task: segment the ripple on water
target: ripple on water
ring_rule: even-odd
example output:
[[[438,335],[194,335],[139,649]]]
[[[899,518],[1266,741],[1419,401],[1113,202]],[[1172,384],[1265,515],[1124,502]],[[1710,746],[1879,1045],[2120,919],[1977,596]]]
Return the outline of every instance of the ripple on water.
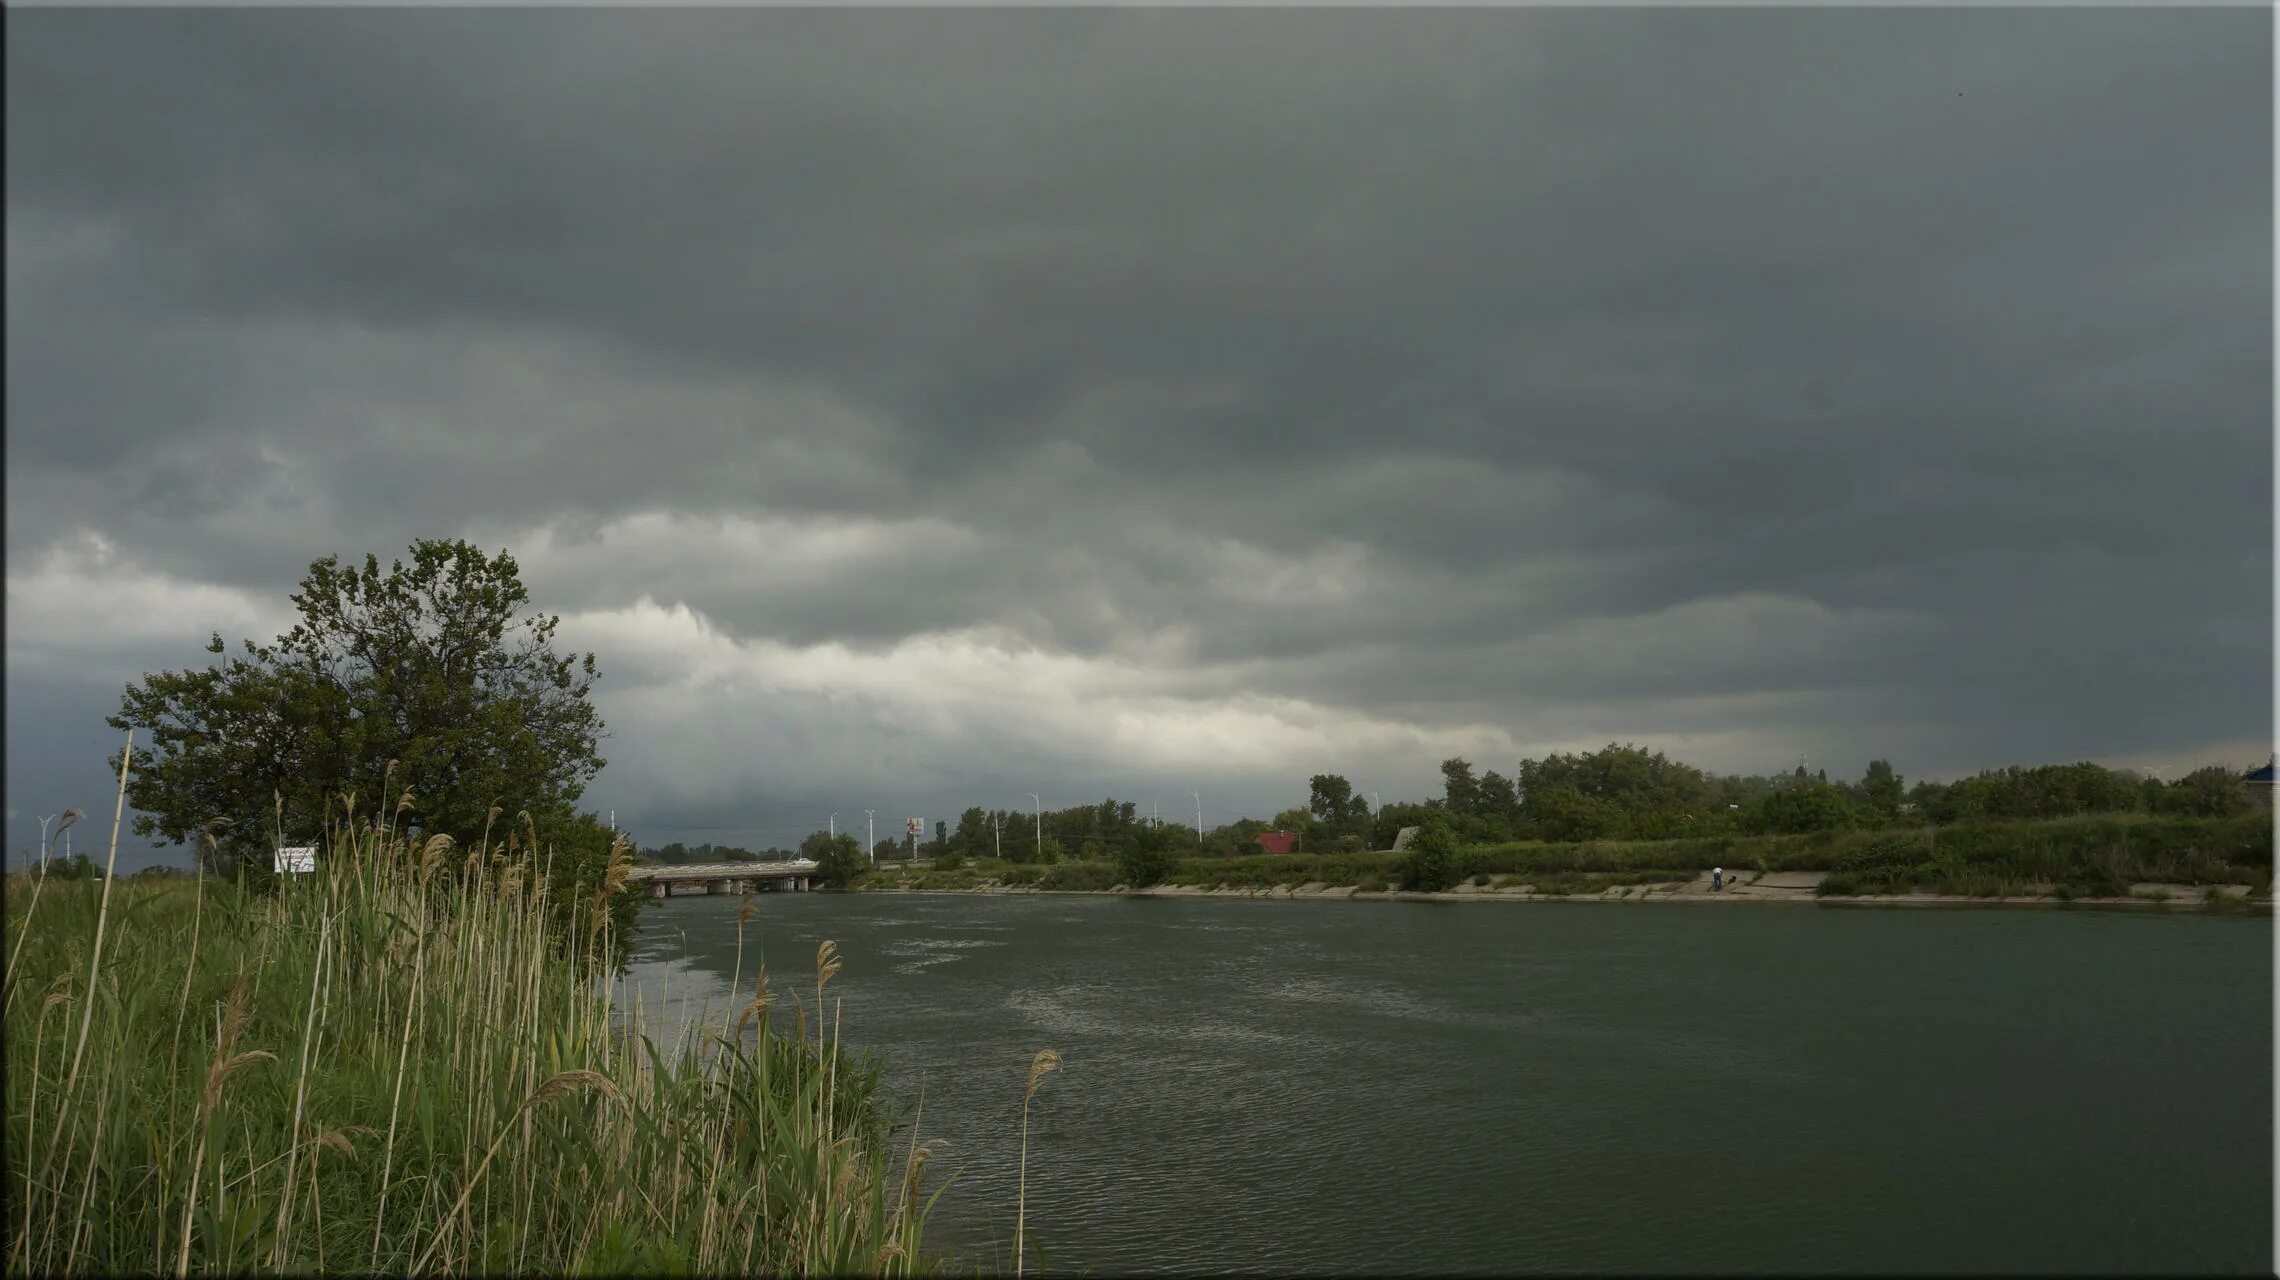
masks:
[[[875,926],[861,898],[803,902],[849,953],[918,968],[971,959],[960,972],[882,981],[852,966],[848,1026],[887,1051],[895,1097],[923,1103],[922,1136],[949,1141],[930,1173],[949,1178],[927,1241],[989,1270],[1007,1260],[1021,1168],[1022,1073],[1037,1047],[1059,1048],[1066,1062],[1029,1115],[1027,1225],[1057,1269],[1112,1275],[1240,1271],[1278,1274],[1933,1271],[2087,1269],[2109,1256],[2135,1270],[2256,1271],[2269,1268],[2269,1156],[2158,1103],[2116,1108],[2054,1098],[2054,1079],[2106,1096],[2150,1097],[2147,1082],[2205,1073],[2204,1092],[2251,1101],[2270,1080],[2269,1023],[2243,1027],[2249,1016],[2204,958],[2138,943],[2102,921],[2006,917],[2001,956],[1960,917],[1906,919],[1850,913],[1465,910],[1419,913],[1081,899],[917,899],[897,913],[924,923]],[[2160,1015],[2175,1036],[2109,1036],[2117,993]],[[669,975],[674,1007],[701,988],[669,934],[645,974]],[[2222,973],[2269,971],[2269,931]],[[2169,1046],[2205,1042],[2225,1051],[2184,1056]],[[708,953],[724,970],[732,941]]]
[[[1007,997],[1006,1005],[1048,1034],[1095,1037],[1111,1040],[1162,1034],[1157,1030],[1136,1026],[1111,1016],[1111,1011],[1130,1004],[1124,992],[1104,985],[1090,984],[1072,984],[1049,988],[1026,988]]]
[[[932,937],[909,937],[886,942],[881,950],[894,961],[889,968],[889,972],[907,974],[963,959],[966,954],[980,949],[1001,948],[1009,945],[1005,940]]]

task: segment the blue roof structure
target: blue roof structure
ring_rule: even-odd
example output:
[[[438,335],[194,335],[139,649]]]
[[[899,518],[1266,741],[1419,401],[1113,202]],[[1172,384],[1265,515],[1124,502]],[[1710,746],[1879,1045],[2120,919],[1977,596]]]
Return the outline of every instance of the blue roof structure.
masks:
[[[2252,783],[2274,784],[2275,780],[2275,762],[2268,761],[2267,765],[2246,774],[2245,781]]]

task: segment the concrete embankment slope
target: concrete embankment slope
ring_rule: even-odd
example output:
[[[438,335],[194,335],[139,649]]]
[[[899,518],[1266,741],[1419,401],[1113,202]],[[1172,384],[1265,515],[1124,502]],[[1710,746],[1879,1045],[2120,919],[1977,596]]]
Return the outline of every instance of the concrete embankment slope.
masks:
[[[1715,890],[1707,872],[1692,880],[1637,886],[1612,886],[1596,893],[1540,894],[1525,882],[1498,888],[1465,884],[1440,894],[1393,891],[1366,892],[1316,883],[1259,889],[1214,889],[1189,886],[1162,886],[1137,892],[1154,896],[1216,896],[1374,900],[1609,902],[1791,903],[1830,906],[1895,906],[1904,907],[2069,906],[2186,911],[2207,909],[2206,886],[2179,884],[2134,884],[2128,896],[2062,899],[2053,894],[1989,897],[1920,893],[1822,897],[1816,894],[1825,872],[1742,873]],[[2245,900],[2251,891],[2249,884],[2221,886],[2225,896]]]
[[[1364,891],[1351,886],[1330,886],[1320,882],[1252,888],[1161,885],[1142,890],[1055,890],[988,883],[957,889],[900,889],[881,885],[878,891],[995,893],[1100,893],[1158,897],[1202,897],[1369,901],[1411,901],[1780,903],[1849,907],[2089,907],[2119,909],[2193,911],[2209,909],[2206,885],[2134,884],[2128,896],[2060,898],[2049,892],[2025,896],[1983,897],[1922,893],[1821,897],[1816,894],[1825,872],[1742,873],[1715,890],[1707,872],[1693,879],[1645,885],[1612,886],[1595,893],[1538,893],[1526,881],[1500,886],[1478,886],[1468,882],[1446,892]],[[2251,885],[2222,885],[2219,892],[2236,901],[2247,899]],[[2270,912],[2271,902],[2242,904]]]

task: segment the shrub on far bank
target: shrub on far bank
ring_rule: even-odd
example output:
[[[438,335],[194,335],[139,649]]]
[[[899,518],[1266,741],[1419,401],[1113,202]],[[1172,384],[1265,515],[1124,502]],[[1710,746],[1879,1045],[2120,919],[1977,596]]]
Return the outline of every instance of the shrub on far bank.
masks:
[[[1041,889],[1072,891],[1103,891],[1113,888],[1119,882],[1117,870],[1112,863],[1073,861],[1059,863],[1044,869],[1036,882]]]
[[[1140,828],[1127,840],[1119,851],[1115,864],[1117,872],[1123,883],[1135,889],[1149,887],[1162,882],[1171,872],[1176,864],[1169,839],[1161,828]]]
[[[1429,821],[1419,833],[1400,867],[1399,876],[1404,890],[1416,892],[1440,892],[1454,887],[1463,879],[1464,872],[1459,863],[1454,834],[1446,821]]]
[[[846,888],[869,869],[858,842],[849,834],[829,835],[818,831],[804,841],[800,850],[802,856],[816,861],[818,874],[824,884],[833,888]]]

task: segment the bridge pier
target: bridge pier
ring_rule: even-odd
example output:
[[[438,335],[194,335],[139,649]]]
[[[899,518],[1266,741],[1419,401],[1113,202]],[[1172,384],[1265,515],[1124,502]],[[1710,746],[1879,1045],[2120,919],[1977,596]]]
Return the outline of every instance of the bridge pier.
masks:
[[[668,895],[668,884],[660,879],[651,883],[649,889],[649,897],[656,900],[665,899]]]

